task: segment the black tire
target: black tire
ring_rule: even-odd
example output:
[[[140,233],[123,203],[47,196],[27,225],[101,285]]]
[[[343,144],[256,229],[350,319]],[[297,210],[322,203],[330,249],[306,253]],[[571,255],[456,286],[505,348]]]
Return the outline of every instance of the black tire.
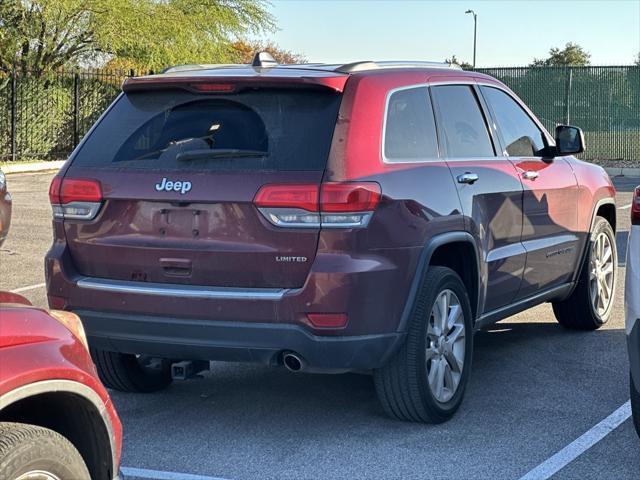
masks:
[[[101,380],[106,387],[124,392],[141,393],[148,393],[162,390],[172,383],[170,362],[165,359],[152,359],[148,357],[100,350],[92,348],[91,354]]]
[[[615,233],[606,218],[597,216],[589,239],[588,250],[582,266],[578,283],[570,296],[565,300],[552,303],[554,314],[558,322],[566,328],[578,330],[596,330],[609,320],[614,304],[617,276],[617,266],[618,262]],[[592,302],[592,295],[590,285],[591,262],[595,240],[601,234],[606,235],[609,239],[612,251],[613,261],[613,281],[611,297],[607,307],[603,312],[598,312]]]
[[[636,386],[633,381],[633,379],[630,375],[630,392],[631,406],[633,421],[637,435],[640,437],[640,386]]]
[[[40,471],[49,473],[62,480],[90,480],[90,476],[82,457],[73,445],[66,438],[54,431],[33,425],[3,422],[0,426],[0,479],[15,479],[28,472]]]
[[[430,423],[441,423],[452,417],[461,404],[470,373],[473,350],[473,329],[472,312],[467,292],[464,284],[455,271],[445,267],[430,267],[426,272],[414,303],[409,321],[406,341],[388,364],[374,371],[374,381],[377,394],[385,412],[391,417],[406,421]],[[439,295],[448,290],[455,293],[462,311],[464,330],[464,358],[457,388],[449,400],[443,402],[438,400],[429,386],[428,367],[434,360],[427,360],[427,349],[430,344],[433,349],[433,341],[427,338],[429,325],[433,325],[432,309]]]

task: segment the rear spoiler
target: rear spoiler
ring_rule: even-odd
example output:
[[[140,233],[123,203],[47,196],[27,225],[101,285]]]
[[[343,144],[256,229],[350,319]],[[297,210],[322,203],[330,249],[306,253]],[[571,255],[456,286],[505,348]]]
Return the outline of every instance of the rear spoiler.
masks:
[[[181,89],[197,93],[232,93],[245,88],[265,87],[276,88],[317,88],[328,89],[338,92],[342,92],[349,76],[344,74],[340,75],[326,75],[294,77],[290,76],[265,76],[261,75],[251,76],[183,76],[161,75],[127,78],[122,85],[122,89],[125,93],[154,90]]]

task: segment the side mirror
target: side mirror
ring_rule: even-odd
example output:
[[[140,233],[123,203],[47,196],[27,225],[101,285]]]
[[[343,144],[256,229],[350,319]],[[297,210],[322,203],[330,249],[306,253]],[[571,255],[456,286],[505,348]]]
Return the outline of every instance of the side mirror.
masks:
[[[577,127],[564,125],[558,125],[555,130],[556,152],[557,155],[569,155],[582,153],[585,149],[584,135],[581,129]]]

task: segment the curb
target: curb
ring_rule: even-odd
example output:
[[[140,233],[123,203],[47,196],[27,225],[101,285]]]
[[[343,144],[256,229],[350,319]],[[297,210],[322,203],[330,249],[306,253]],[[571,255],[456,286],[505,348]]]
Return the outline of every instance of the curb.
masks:
[[[51,171],[58,171],[63,165],[67,161],[63,160],[55,161],[25,163],[17,163],[14,165],[6,165],[1,169],[5,174],[26,173],[44,172]]]
[[[620,176],[631,177],[640,177],[640,168],[622,167],[606,167],[605,170],[609,176],[614,177]]]

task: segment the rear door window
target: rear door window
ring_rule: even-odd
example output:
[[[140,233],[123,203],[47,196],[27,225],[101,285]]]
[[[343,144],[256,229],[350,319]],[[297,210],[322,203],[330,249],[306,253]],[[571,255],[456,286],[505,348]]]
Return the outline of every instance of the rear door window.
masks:
[[[244,169],[287,170],[321,170],[325,168],[340,103],[341,94],[316,90],[256,89],[229,95],[200,95],[181,91],[141,92],[122,95],[80,148],[74,160],[74,165],[142,169],[181,169],[230,170]]]
[[[384,136],[384,158],[387,163],[400,162],[412,162],[438,158],[438,149],[434,117],[427,87],[413,87],[395,91],[390,95],[387,105]]]
[[[490,87],[481,87],[482,93],[493,112],[509,156],[522,157],[542,156],[545,146],[544,135],[535,123],[516,101],[506,93],[496,88]]]
[[[438,114],[439,128],[445,153],[448,158],[463,158],[494,157],[495,153],[485,120],[477,99],[471,87],[466,85],[447,85],[432,87],[433,102]]]

